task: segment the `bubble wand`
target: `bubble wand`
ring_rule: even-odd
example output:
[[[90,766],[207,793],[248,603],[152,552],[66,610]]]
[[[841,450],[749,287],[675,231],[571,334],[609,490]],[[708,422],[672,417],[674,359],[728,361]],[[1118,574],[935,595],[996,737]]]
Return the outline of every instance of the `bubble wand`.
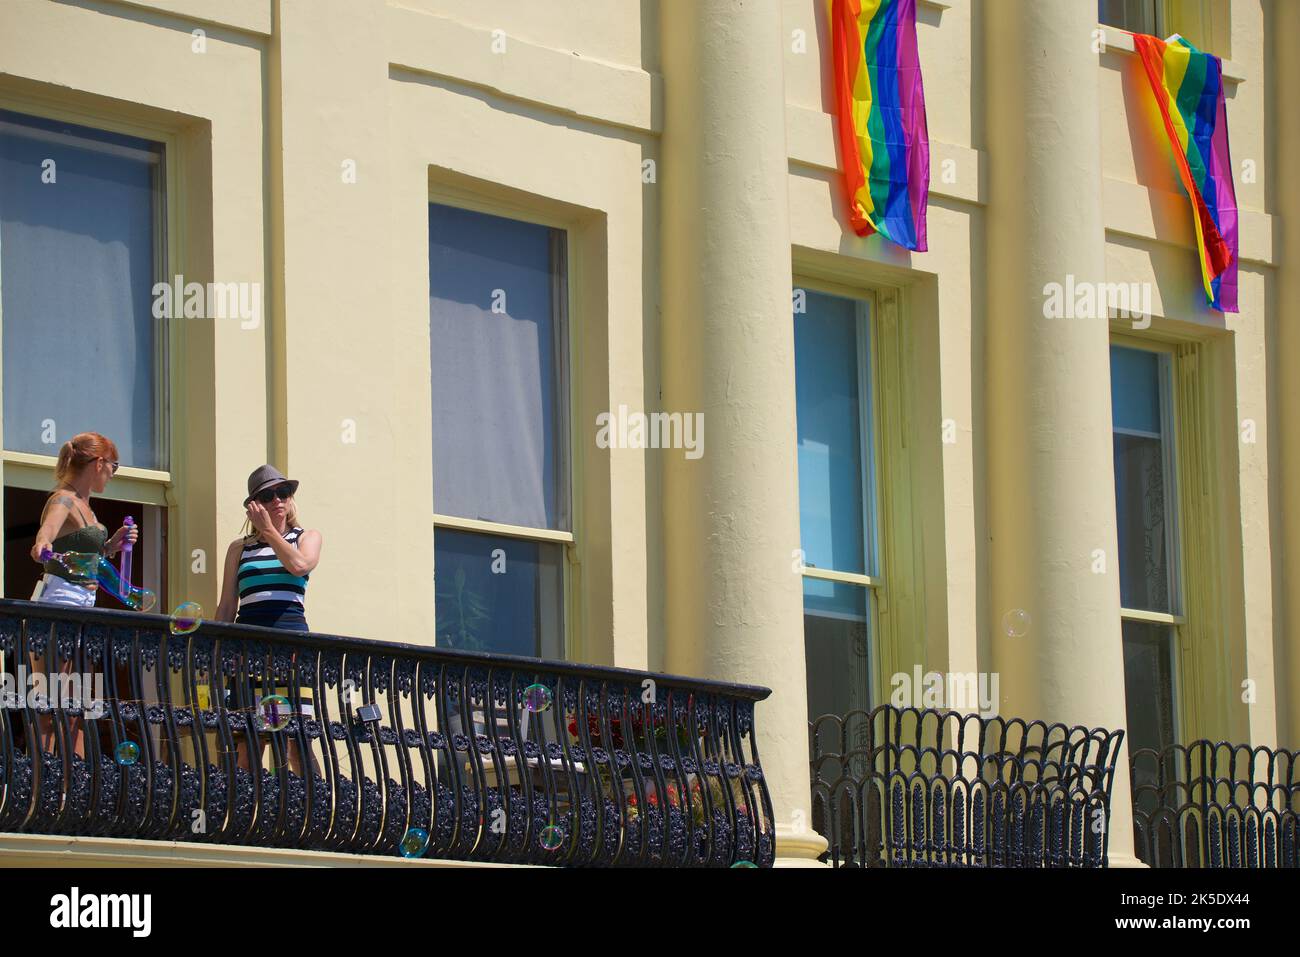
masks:
[[[120,578],[127,587],[131,587],[133,557],[132,552],[132,544],[128,533],[124,538],[120,551],[119,563]],[[129,529],[134,528],[134,518],[128,514],[123,521],[123,526]]]

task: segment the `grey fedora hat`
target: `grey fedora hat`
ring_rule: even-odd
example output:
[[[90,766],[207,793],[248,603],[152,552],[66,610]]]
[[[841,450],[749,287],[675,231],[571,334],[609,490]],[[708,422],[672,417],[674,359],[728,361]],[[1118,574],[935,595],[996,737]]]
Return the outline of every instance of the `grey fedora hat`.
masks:
[[[299,485],[299,481],[287,479],[278,469],[271,465],[267,464],[255,469],[247,480],[248,495],[244,501],[246,507],[258,493],[266,489],[289,483],[295,494]]]

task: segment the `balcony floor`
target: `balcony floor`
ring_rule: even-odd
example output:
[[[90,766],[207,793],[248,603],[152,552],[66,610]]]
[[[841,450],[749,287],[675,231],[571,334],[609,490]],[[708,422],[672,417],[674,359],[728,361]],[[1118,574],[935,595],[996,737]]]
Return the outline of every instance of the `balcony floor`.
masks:
[[[0,835],[0,867],[342,867],[393,867],[512,868],[533,866],[432,859],[417,859],[290,849],[114,838],[5,833]]]

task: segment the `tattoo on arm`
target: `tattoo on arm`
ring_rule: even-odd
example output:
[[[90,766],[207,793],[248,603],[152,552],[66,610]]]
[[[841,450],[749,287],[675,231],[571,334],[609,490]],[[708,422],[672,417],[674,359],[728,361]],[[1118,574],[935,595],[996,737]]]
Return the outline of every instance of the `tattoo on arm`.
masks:
[[[41,521],[43,524],[52,506],[57,505],[63,506],[70,514],[74,511],[75,503],[71,497],[64,495],[60,495],[57,497],[52,497],[48,499],[41,513]]]

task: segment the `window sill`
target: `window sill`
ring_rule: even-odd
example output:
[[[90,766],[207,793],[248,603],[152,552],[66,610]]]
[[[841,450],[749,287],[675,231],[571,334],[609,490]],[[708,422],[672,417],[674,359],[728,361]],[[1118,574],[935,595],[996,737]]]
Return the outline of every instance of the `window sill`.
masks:
[[[837,571],[830,569],[825,569],[810,565],[802,565],[802,574],[806,577],[841,583],[873,588],[879,587],[880,581],[879,577],[858,573]]]
[[[1136,53],[1134,42],[1131,34],[1123,29],[1102,24],[1098,24],[1098,29],[1104,31],[1104,39],[1105,49],[1134,54]],[[1235,83],[1245,82],[1246,78],[1244,73],[1240,66],[1230,59],[1221,59],[1223,80]]]
[[[528,539],[566,544],[572,544],[575,540],[573,532],[519,526],[482,520],[468,519],[436,513],[432,516],[435,527],[443,527],[463,531],[483,533],[506,537]]]
[[[1121,619],[1148,623],[1180,626],[1184,624],[1186,620],[1184,616],[1167,613],[1121,607]]]

